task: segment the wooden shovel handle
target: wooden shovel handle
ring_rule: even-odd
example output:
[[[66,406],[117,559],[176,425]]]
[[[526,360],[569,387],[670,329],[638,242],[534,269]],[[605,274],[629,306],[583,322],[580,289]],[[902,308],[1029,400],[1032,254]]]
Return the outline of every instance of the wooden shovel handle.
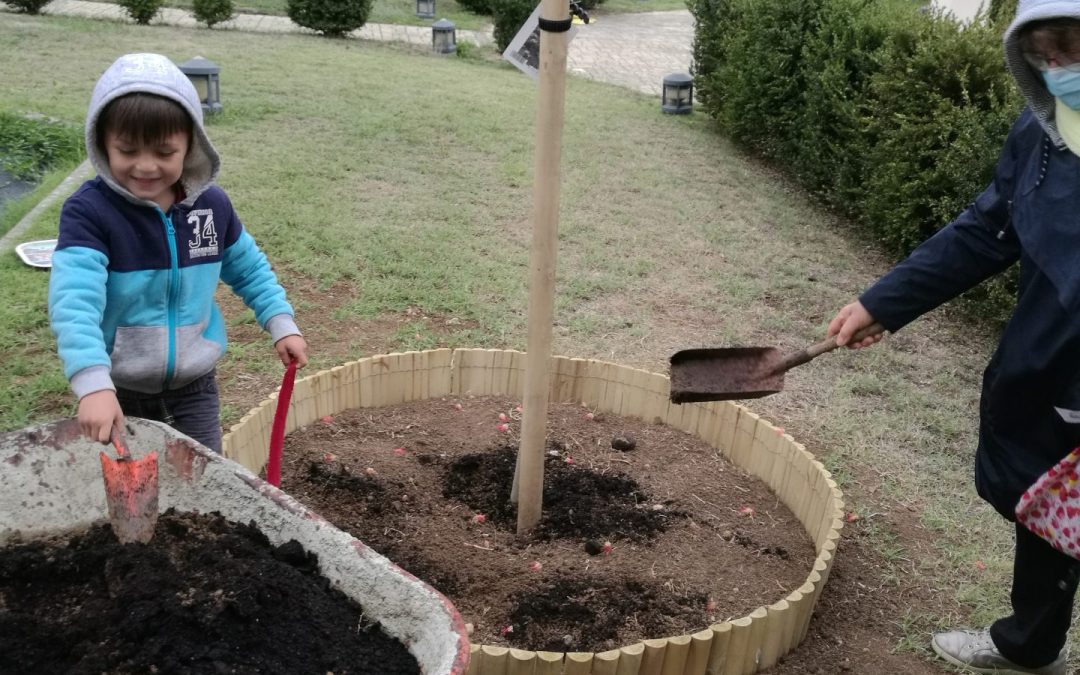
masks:
[[[834,350],[839,347],[834,336],[820,342],[798,352],[791,354],[784,358],[774,371],[776,373],[782,373],[796,366],[804,364],[820,355]],[[879,323],[875,322],[871,325],[860,330],[852,337],[848,344],[856,343],[868,337],[884,332],[885,328]]]

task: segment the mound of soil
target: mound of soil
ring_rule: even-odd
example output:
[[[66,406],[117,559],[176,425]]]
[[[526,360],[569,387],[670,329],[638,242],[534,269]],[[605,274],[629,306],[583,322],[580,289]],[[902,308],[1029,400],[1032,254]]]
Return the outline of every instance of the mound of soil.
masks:
[[[666,426],[592,412],[575,404],[553,404],[549,408],[542,521],[531,533],[516,535],[516,507],[509,502],[520,421],[518,403],[500,396],[426,400],[382,408],[345,411],[287,436],[281,486],[305,505],[447,595],[471,626],[473,641],[535,650],[599,652],[652,638],[691,633],[774,602],[804,583],[816,554],[801,524],[767,487],[700,439]]]
[[[238,673],[416,675],[420,667],[405,647],[364,618],[363,609],[335,588],[318,573],[318,559],[294,540],[275,548],[255,526],[230,523],[218,514],[202,515],[169,511],[160,517],[150,544],[119,544],[106,524],[68,538],[15,544],[0,549],[0,673]]]

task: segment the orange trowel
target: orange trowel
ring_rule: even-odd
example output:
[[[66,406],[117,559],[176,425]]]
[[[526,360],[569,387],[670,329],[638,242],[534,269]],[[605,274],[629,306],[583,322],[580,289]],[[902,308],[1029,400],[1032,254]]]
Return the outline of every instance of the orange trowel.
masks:
[[[158,514],[158,464],[156,451],[138,460],[130,454],[124,429],[119,425],[115,425],[112,432],[112,443],[118,456],[114,460],[104,452],[100,453],[109,516],[112,529],[121,543],[148,542],[152,537]]]

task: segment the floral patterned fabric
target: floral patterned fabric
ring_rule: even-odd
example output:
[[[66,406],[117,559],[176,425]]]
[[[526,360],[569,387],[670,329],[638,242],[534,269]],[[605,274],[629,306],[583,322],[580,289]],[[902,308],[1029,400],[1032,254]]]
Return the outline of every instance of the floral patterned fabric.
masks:
[[[1022,495],[1015,509],[1017,521],[1058,550],[1074,558],[1080,559],[1080,472],[1077,467],[1080,462],[1080,446],[1048,471]]]

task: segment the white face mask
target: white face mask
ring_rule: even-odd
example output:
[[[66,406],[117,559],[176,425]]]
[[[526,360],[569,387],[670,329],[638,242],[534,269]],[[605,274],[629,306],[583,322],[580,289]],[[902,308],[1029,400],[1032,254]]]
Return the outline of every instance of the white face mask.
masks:
[[[1044,80],[1051,94],[1070,108],[1074,110],[1080,110],[1080,72],[1067,68],[1050,68],[1042,72]]]

